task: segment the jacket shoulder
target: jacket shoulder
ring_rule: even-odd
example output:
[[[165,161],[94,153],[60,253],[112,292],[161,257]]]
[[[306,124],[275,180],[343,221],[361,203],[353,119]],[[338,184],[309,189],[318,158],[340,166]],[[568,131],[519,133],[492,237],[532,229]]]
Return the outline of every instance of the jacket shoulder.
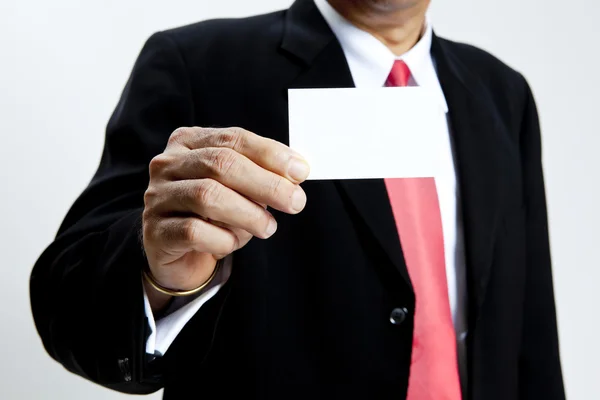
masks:
[[[522,94],[523,90],[528,88],[528,84],[522,74],[497,57],[486,51],[470,44],[457,42],[446,39],[439,38],[448,55],[454,62],[458,63],[474,77],[481,81],[485,87],[489,88],[495,92],[506,92],[514,94]]]
[[[473,45],[451,41],[446,39],[438,38],[445,51],[446,56],[456,65],[460,66],[461,71],[466,72],[469,85],[475,85],[482,90],[477,93],[486,95],[502,114],[514,120],[519,120],[531,92],[528,82],[521,73],[490,53]]]
[[[282,34],[285,10],[241,18],[227,18],[207,20],[159,32],[155,34],[166,37],[173,41],[184,55],[205,51],[227,52],[231,53],[236,51],[245,52],[261,44],[272,44],[279,40]]]
[[[470,44],[452,41],[451,40],[439,38],[452,57],[453,57],[469,68],[471,72],[481,76],[490,75],[497,77],[501,77],[508,80],[523,80],[522,74],[508,65],[497,57],[486,51],[480,48]]]

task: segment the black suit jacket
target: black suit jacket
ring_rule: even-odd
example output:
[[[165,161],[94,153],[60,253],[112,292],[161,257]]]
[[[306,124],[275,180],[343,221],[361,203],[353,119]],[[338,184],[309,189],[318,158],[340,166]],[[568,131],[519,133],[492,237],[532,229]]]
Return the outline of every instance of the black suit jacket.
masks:
[[[148,184],[148,164],[152,157],[162,152],[172,131],[179,126],[239,126],[287,144],[288,140],[287,88],[350,87],[354,85],[342,49],[311,0],[297,0],[289,10],[244,19],[208,21],[152,35],[144,47],[108,126],[102,160],[94,179],[68,212],[56,238],[35,264],[31,277],[31,302],[37,328],[48,353],[69,370],[106,387],[129,393],[149,393],[165,386],[165,398],[231,398],[239,391],[256,399],[405,398],[409,372],[415,301],[383,180],[311,181],[302,184],[309,199],[305,210],[295,217],[275,212],[280,230],[269,240],[254,239],[235,254],[231,280],[188,323],[163,358],[151,360],[144,351],[149,329],[144,313],[140,271],[146,262],[139,238],[144,192]],[[538,121],[535,104],[525,78],[489,54],[474,47],[434,37],[432,50],[449,107],[462,201],[469,287],[468,382],[465,398],[481,400],[564,399],[558,347]],[[404,307],[408,312],[402,325],[390,324],[390,311]]]

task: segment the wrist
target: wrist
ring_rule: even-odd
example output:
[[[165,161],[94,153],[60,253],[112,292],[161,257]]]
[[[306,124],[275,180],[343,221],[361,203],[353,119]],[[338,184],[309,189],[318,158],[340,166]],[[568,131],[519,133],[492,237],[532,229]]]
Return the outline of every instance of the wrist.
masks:
[[[172,289],[172,288],[163,286],[156,278],[151,271],[149,266],[147,266],[142,270],[142,274],[146,287],[151,287],[153,292],[157,292],[156,297],[157,306],[165,306],[161,303],[168,301],[166,297],[183,297],[195,295],[200,292],[209,285],[217,274],[223,261],[215,261],[215,265],[212,267],[210,276],[203,281],[203,283],[193,289],[187,290]],[[164,295],[159,297],[158,294]]]
[[[173,296],[168,295],[158,291],[145,279],[143,279],[143,285],[150,305],[153,313],[156,316],[161,314],[168,306],[172,302]]]

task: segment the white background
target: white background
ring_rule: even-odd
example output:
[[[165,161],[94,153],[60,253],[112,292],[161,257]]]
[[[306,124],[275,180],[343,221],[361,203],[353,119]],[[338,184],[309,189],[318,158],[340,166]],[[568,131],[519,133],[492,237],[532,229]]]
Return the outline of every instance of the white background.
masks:
[[[88,400],[125,398],[66,372],[46,355],[32,323],[29,306],[28,279],[32,264],[51,240],[70,204],[87,184],[97,166],[103,143],[103,130],[143,42],[152,32],[212,17],[249,15],[287,7],[291,0],[106,0],[102,1],[50,0],[0,0],[0,190],[0,255],[0,399],[35,399]],[[599,336],[600,270],[598,263],[600,215],[597,186],[600,167],[599,91],[600,87],[599,39],[600,3],[596,0],[433,0],[432,15],[437,34],[482,46],[527,76],[537,98],[542,122],[555,282],[564,373],[569,399],[600,399],[600,342]]]

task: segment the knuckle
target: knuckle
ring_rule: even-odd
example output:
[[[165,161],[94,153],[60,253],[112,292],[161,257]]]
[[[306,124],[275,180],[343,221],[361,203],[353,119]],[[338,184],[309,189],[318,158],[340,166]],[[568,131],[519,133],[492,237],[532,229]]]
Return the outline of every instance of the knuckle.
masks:
[[[248,138],[248,131],[242,128],[238,127],[233,127],[228,129],[229,134],[232,138],[230,147],[238,151],[243,149]]]
[[[145,207],[142,213],[142,224],[144,229],[150,225],[153,215],[151,211],[148,207]]]
[[[193,195],[195,199],[199,202],[203,209],[206,209],[214,207],[214,205],[218,203],[220,195],[220,188],[219,184],[215,181],[211,179],[203,179],[197,186]]]
[[[273,176],[270,180],[267,185],[266,190],[267,191],[266,195],[271,198],[278,199],[282,196],[285,189],[283,182],[283,178],[277,176]]]
[[[154,157],[153,157],[149,164],[149,173],[151,179],[155,177],[160,175],[167,167],[171,163],[171,158],[162,153]]]
[[[183,223],[182,230],[182,240],[186,243],[195,243],[198,239],[198,226],[193,219],[189,219]]]
[[[236,164],[237,160],[236,152],[228,148],[211,148],[207,153],[205,161],[208,168],[210,172],[213,176],[226,176],[231,173],[233,168]]]
[[[158,191],[155,187],[151,185],[147,189],[144,194],[144,204],[145,206],[144,213],[148,212],[148,214],[155,203],[158,196]]]
[[[235,128],[230,128],[226,129],[220,129],[216,137],[216,143],[217,147],[235,148],[236,145],[239,139],[238,134]]]
[[[182,143],[185,138],[189,137],[190,134],[191,136],[191,131],[192,129],[188,127],[180,127],[174,130],[169,139],[167,144],[171,144]]]

